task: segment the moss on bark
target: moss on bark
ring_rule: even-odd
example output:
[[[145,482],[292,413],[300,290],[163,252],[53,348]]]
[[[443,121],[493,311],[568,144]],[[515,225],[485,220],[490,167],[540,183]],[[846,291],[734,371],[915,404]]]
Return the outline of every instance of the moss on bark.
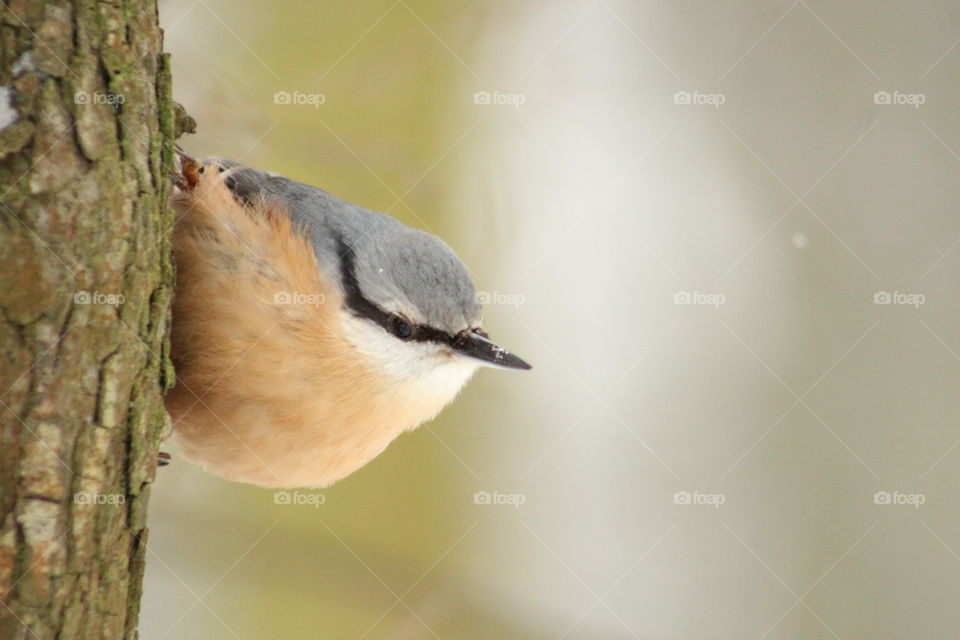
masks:
[[[0,421],[0,638],[81,639],[135,638],[146,549],[146,507],[160,443],[168,427],[161,397],[173,382],[167,340],[173,280],[170,239],[172,219],[166,204],[175,123],[169,71],[154,1],[12,0],[0,9]]]

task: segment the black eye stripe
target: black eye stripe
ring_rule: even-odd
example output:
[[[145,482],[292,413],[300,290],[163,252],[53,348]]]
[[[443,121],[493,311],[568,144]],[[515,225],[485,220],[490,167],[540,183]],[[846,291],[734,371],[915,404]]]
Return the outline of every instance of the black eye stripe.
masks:
[[[340,267],[342,284],[346,294],[346,305],[355,314],[373,321],[390,333],[402,339],[423,342],[433,342],[453,346],[458,338],[442,330],[429,326],[412,323],[391,313],[385,311],[364,297],[360,289],[355,270],[355,255],[353,249],[346,244],[341,237],[336,238],[338,254],[341,260]],[[409,327],[411,333],[405,337],[398,334],[396,324],[398,320]]]
[[[412,339],[421,342],[433,342],[445,344],[452,346],[458,338],[443,331],[429,326],[421,325],[415,325]]]

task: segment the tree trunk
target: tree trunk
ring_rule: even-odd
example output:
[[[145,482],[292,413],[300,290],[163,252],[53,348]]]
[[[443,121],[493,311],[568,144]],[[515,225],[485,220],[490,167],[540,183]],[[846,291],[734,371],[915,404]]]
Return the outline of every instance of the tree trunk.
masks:
[[[0,315],[0,638],[64,639],[135,638],[146,550],[146,510],[160,442],[168,428],[161,397],[173,381],[167,339],[173,276],[170,240],[172,221],[166,203],[174,124],[169,71],[154,1],[8,0],[0,8]]]

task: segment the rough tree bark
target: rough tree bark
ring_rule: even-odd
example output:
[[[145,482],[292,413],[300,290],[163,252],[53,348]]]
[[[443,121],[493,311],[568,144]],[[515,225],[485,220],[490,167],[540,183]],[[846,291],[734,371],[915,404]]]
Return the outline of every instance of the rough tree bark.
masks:
[[[160,441],[168,428],[161,397],[173,380],[166,349],[173,274],[170,242],[171,218],[166,202],[174,123],[168,60],[163,53],[155,1],[7,0],[0,10],[0,354],[0,638],[114,639],[135,637],[146,549],[146,508]]]

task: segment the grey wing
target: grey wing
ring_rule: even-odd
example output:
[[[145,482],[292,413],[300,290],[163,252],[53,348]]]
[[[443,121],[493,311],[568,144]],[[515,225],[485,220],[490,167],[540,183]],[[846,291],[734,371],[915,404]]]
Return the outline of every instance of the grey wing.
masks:
[[[296,229],[310,239],[322,270],[338,270],[340,262],[337,256],[338,247],[343,246],[356,250],[359,244],[377,236],[379,231],[404,226],[389,216],[368,210],[345,201],[319,188],[301,183],[279,175],[250,168],[231,160],[215,158],[207,161],[219,164],[223,170],[240,167],[226,178],[226,184],[237,198],[248,202],[256,198],[277,202],[288,212]]]
[[[256,198],[279,201],[297,222],[308,222],[323,218],[325,213],[347,204],[321,189],[297,182],[276,174],[257,170],[228,159],[210,158],[206,162],[216,163],[223,171],[237,168],[225,180],[227,186],[238,198],[247,201]]]

